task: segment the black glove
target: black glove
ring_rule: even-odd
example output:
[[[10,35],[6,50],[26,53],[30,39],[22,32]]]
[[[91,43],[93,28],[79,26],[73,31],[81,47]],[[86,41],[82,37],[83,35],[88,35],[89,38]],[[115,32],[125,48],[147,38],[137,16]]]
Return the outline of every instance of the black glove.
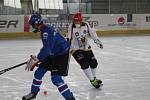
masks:
[[[98,39],[97,39],[93,42],[97,44],[97,46],[101,48],[102,50],[103,47],[102,42]]]

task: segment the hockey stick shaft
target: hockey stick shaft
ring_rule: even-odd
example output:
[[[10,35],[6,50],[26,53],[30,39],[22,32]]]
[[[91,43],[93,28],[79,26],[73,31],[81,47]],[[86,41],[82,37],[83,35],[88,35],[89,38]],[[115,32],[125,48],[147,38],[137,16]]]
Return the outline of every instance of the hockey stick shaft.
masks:
[[[11,67],[0,71],[0,75],[3,74],[8,71],[18,67],[23,65],[28,63],[26,62],[22,62],[24,63],[21,63],[17,65]]]

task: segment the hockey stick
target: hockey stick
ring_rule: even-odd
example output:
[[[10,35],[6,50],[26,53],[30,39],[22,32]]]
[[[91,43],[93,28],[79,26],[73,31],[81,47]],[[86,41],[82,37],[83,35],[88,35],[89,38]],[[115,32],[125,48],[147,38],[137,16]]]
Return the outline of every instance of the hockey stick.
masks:
[[[27,62],[23,62],[23,63],[16,65],[6,69],[0,71],[0,75],[3,74],[8,71],[18,67],[23,65],[26,64],[27,64]]]

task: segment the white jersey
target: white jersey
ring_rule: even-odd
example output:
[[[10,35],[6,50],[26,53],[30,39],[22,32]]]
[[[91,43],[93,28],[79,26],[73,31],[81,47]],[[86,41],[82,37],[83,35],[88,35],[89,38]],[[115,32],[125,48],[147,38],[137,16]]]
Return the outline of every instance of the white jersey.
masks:
[[[90,49],[90,44],[89,46],[88,37],[86,36],[90,35],[93,40],[96,40],[97,39],[97,35],[95,30],[91,28],[89,24],[86,22],[82,22],[82,23],[81,27],[76,27],[74,23],[73,25],[73,23],[69,25],[67,37],[68,38],[72,41],[71,42],[70,49],[73,50],[77,50],[79,49],[86,50]]]

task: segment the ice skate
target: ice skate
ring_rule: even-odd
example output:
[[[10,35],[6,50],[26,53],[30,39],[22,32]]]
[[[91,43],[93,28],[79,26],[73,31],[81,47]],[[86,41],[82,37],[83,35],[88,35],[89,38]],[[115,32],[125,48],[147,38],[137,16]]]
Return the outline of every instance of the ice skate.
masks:
[[[100,85],[96,79],[90,81],[92,85],[96,88],[99,88],[100,86]]]
[[[94,80],[95,80],[100,84],[102,84],[102,80],[98,79],[95,77],[94,76]]]
[[[22,97],[22,100],[31,100],[35,99],[37,94],[33,93],[30,93]]]
[[[72,96],[68,99],[71,100],[75,100],[75,98],[72,93],[71,91]]]
[[[75,98],[76,97],[72,96],[68,99],[71,100],[75,100]]]

